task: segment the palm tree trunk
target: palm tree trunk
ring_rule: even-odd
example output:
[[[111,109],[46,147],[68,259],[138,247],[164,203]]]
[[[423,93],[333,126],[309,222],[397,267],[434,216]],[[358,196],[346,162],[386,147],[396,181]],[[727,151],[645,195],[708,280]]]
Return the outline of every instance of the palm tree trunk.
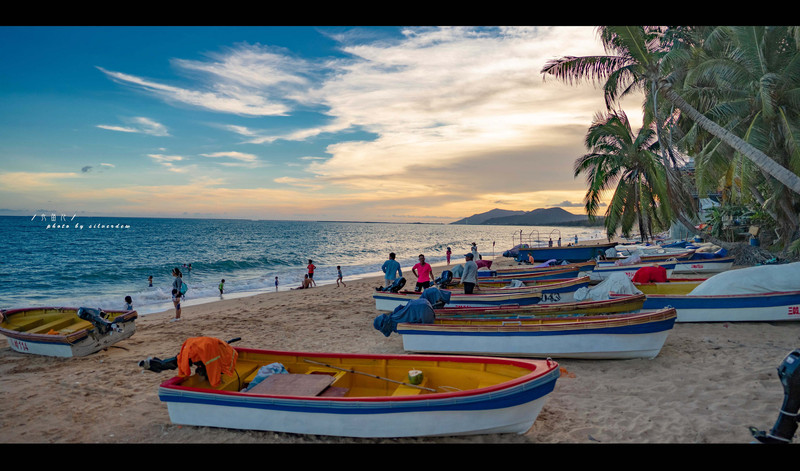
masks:
[[[664,93],[665,97],[687,115],[691,119],[708,132],[717,137],[750,160],[758,167],[796,193],[800,194],[800,177],[779,164],[765,154],[735,135],[726,130],[705,116],[689,104],[672,89],[670,84],[662,80],[659,84],[659,89]]]

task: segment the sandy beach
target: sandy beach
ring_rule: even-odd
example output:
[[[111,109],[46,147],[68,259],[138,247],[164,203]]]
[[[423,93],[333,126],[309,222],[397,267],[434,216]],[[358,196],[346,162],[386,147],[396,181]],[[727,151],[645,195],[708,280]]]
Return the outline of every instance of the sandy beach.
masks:
[[[377,443],[586,444],[744,444],[753,442],[747,426],[768,430],[775,424],[784,394],[775,369],[787,354],[800,346],[800,323],[740,323],[676,324],[659,356],[651,360],[620,360],[612,361],[560,360],[561,376],[534,426],[522,436],[505,434],[458,437],[390,439],[356,439],[178,426],[170,422],[166,406],[157,398],[158,385],[177,372],[155,373],[141,370],[136,363],[149,356],[164,358],[176,355],[186,337],[211,336],[226,340],[241,336],[237,346],[300,351],[404,354],[401,337],[394,333],[389,339],[373,328],[373,319],[378,315],[371,294],[382,279],[346,280],[347,287],[337,287],[335,283],[306,290],[284,291],[185,307],[180,322],[171,322],[173,310],[140,316],[134,336],[104,351],[82,358],[63,359],[21,354],[11,350],[3,337],[0,349],[0,379],[4,401],[0,413],[4,443],[74,443],[217,444]],[[497,257],[494,268],[514,265],[512,259]],[[443,267],[435,265],[437,275]]]

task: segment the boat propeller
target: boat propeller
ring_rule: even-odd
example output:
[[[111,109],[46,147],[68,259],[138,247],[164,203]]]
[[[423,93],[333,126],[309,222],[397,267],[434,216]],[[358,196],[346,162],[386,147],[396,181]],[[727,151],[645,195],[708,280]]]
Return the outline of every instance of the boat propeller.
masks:
[[[800,349],[796,349],[786,356],[777,369],[779,378],[784,388],[784,398],[777,421],[769,432],[761,431],[750,426],[750,430],[755,439],[762,443],[790,443],[798,426],[798,410],[800,410]]]

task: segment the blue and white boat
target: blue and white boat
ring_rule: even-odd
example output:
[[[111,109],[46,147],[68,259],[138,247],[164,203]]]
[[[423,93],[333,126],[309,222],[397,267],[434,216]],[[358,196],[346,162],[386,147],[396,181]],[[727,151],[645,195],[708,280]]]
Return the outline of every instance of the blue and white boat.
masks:
[[[518,253],[517,260],[527,260],[529,255],[533,256],[534,260],[547,260],[552,259],[563,260],[574,263],[583,262],[594,259],[598,256],[605,255],[606,250],[617,245],[616,241],[607,243],[583,245],[582,244],[553,247],[546,246],[544,247],[535,247],[519,248]]]
[[[553,358],[608,359],[653,358],[660,352],[676,319],[675,309],[667,308],[656,312],[609,315],[591,315],[568,317],[543,317],[536,319],[449,319],[437,317],[433,323],[399,323],[395,329],[402,337],[405,351],[456,354],[469,354]]]
[[[474,294],[466,294],[455,291],[439,290],[444,296],[445,305],[449,307],[494,307],[514,305],[523,306],[544,303],[575,302],[574,293],[581,288],[587,287],[590,281],[589,276],[552,283],[526,287],[523,293],[515,289],[511,289],[506,293],[500,293],[495,289],[489,294],[482,294],[478,291]],[[376,309],[380,311],[392,311],[399,306],[403,306],[409,301],[420,298],[425,292],[401,291],[396,293],[377,291],[372,294],[376,304]]]
[[[642,310],[658,310],[668,306],[675,308],[677,312],[677,322],[748,322],[771,321],[800,321],[800,262],[788,264],[760,266],[731,270],[712,276],[695,287],[686,282],[687,293],[647,294]],[[612,298],[622,295],[612,294]]]
[[[601,281],[616,273],[623,273],[632,279],[638,269],[645,267],[659,266],[665,268],[667,273],[668,278],[676,266],[678,262],[674,260],[668,261],[654,261],[643,263],[624,265],[618,265],[614,262],[598,262],[594,269],[590,275],[592,281]]]

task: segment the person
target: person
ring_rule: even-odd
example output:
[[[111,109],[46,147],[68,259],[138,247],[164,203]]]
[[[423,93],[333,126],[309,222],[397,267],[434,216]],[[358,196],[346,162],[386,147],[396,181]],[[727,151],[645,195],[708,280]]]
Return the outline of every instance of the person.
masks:
[[[148,277],[149,287],[152,287],[153,285],[153,279],[152,275]]]
[[[576,234],[574,237],[574,244],[577,245],[578,245],[578,237]]]
[[[226,280],[222,279],[219,285],[219,289],[220,295],[222,295],[224,290],[224,285],[225,281]]]
[[[475,260],[479,259],[479,256],[477,246],[473,241],[471,249],[471,253],[473,254],[473,259]]]
[[[533,253],[529,253],[528,258],[528,263],[530,264],[534,264],[534,258],[532,254]]]
[[[560,247],[561,247],[561,238],[560,235],[557,241],[557,246]]]
[[[412,272],[417,278],[415,289],[418,293],[421,289],[426,289],[431,286],[431,283],[435,278],[431,265],[425,262],[425,258],[423,254],[419,254],[419,262],[412,267]]]
[[[180,290],[182,286],[182,275],[181,271],[177,268],[173,268],[172,273],[174,279],[172,289],[172,300],[175,307],[175,318],[170,321],[172,322],[180,320],[181,312],[180,300],[181,300]]]
[[[399,262],[395,260],[396,256],[397,255],[393,252],[389,254],[389,259],[385,261],[382,266],[382,270],[384,273],[384,288],[389,288],[393,283],[396,279],[403,276]]]
[[[277,293],[278,290],[279,280],[277,275],[275,278],[275,287]]]
[[[316,268],[311,259],[309,259],[307,268],[308,270],[308,277],[313,285],[316,286],[316,284],[313,278],[315,268]]]
[[[125,310],[129,310],[127,311],[133,310],[132,301],[132,300],[131,296],[125,296]]]
[[[548,246],[551,247],[553,246],[553,243],[552,238],[549,238],[549,241]]]
[[[465,254],[465,260],[466,260],[461,278],[464,289],[464,294],[472,294],[474,289],[478,282],[477,274],[478,270],[477,264],[474,260],[474,257],[472,253]]]
[[[341,268],[340,266],[337,266],[337,275],[338,273],[337,282],[337,286],[338,288],[340,281],[342,285],[342,286],[346,287],[345,283],[343,282],[343,278]]]
[[[452,251],[451,253],[451,248],[449,247],[447,247],[446,253],[446,257],[447,265],[449,265]]]
[[[296,288],[292,288],[293,290],[296,289],[306,289],[310,288],[312,283],[311,279],[308,274],[306,274],[303,281],[300,286]]]

